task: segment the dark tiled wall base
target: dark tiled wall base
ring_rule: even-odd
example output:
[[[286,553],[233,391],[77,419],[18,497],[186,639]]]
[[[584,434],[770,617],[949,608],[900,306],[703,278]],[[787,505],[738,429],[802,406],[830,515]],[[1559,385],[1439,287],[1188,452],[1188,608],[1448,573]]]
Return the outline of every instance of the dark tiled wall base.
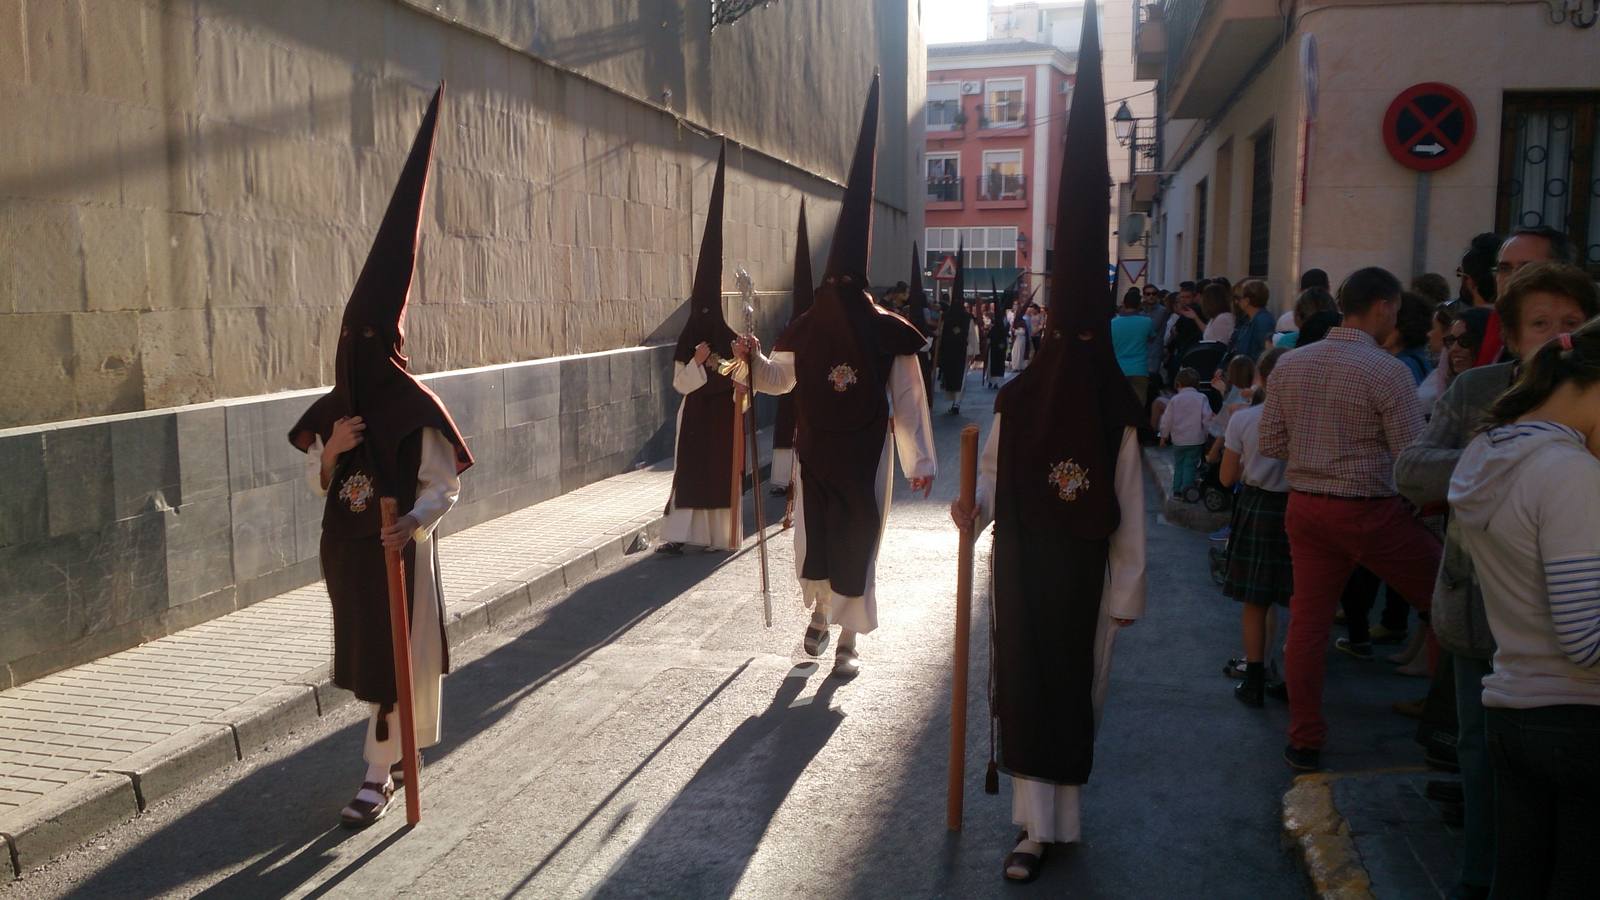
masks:
[[[303,484],[303,456],[285,441],[288,429],[320,391],[310,391],[0,431],[0,666],[0,689],[161,636],[316,580],[322,502]],[[447,534],[671,455],[678,396],[670,389],[672,347],[655,346],[444,373],[424,379],[446,401],[478,461],[463,480],[462,501],[442,525]]]

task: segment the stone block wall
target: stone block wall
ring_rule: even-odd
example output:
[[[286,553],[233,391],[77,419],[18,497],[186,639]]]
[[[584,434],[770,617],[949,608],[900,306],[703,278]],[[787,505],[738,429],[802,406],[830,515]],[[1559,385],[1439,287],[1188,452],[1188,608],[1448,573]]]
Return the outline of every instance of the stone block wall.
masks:
[[[785,0],[710,34],[706,0],[486,0],[464,3],[367,0],[0,0],[0,118],[11,125],[0,161],[0,357],[8,361],[0,428],[304,389],[330,381],[338,318],[434,84],[447,80],[411,311],[413,365],[428,373],[636,346],[658,336],[688,289],[719,137],[730,137],[725,290],[743,264],[763,290],[787,291],[797,208],[807,198],[817,259],[824,258],[866,82],[875,64],[885,72],[875,281],[900,280],[920,216],[921,78],[905,77],[921,52],[915,0]]]
[[[323,502],[304,482],[304,456],[286,441],[287,431],[317,395],[318,389],[0,431],[0,647],[0,689],[161,636],[319,579],[318,547]],[[464,476],[460,504],[440,525],[449,533],[672,455],[677,395],[671,388],[672,346],[659,345],[440,373],[424,379],[447,403],[478,461]],[[786,310],[787,296],[763,302],[762,333],[770,334]]]

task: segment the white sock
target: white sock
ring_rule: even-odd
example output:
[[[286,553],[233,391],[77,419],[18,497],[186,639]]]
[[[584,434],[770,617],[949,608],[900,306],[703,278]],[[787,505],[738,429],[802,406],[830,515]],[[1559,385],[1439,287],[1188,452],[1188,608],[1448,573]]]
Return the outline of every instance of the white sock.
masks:
[[[1028,854],[1038,857],[1043,853],[1043,845],[1030,839],[1024,839],[1016,845],[1013,852]],[[1027,873],[1025,869],[1010,865],[1007,869],[1008,876],[1025,877]]]
[[[363,781],[384,785],[390,782],[388,766],[370,762]],[[363,787],[358,792],[355,799],[373,804],[380,804],[384,802],[384,798],[381,793],[374,791],[369,788]]]

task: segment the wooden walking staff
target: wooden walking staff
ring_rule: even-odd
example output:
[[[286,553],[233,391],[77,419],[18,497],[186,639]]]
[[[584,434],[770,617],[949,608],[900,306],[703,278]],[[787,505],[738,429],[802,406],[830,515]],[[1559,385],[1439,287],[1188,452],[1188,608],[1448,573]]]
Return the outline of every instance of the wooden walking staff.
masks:
[[[392,643],[401,739],[407,823],[414,826],[420,822],[420,805],[419,762],[415,724],[412,663],[410,648],[410,620],[404,560],[400,550],[385,548],[385,559],[387,570]],[[398,518],[397,503],[394,498],[384,497],[380,499],[381,520],[384,528],[392,527]]]
[[[950,747],[947,775],[947,829],[958,832],[962,826],[964,795],[964,782],[971,604],[973,584],[974,552],[973,522],[960,525],[956,602],[956,621]],[[960,498],[963,508],[972,509],[976,500],[976,475],[979,431],[978,426],[968,424],[961,432]]]

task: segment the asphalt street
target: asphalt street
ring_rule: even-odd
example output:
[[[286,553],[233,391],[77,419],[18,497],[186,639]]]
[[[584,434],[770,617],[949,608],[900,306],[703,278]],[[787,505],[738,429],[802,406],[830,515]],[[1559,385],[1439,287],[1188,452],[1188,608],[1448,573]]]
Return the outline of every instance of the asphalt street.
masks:
[[[0,888],[0,898],[173,896],[256,897],[982,897],[1014,891],[1049,897],[1290,897],[1304,894],[1305,880],[1280,842],[1278,805],[1290,775],[1280,759],[1286,715],[1281,704],[1253,712],[1234,702],[1219,667],[1237,647],[1237,611],[1207,580],[1204,536],[1160,523],[1156,491],[1148,492],[1150,595],[1148,616],[1121,635],[1093,779],[1085,794],[1085,843],[1049,858],[1041,881],[1022,890],[1001,883],[1001,859],[1015,838],[1007,784],[998,797],[984,795],[986,612],[975,602],[965,830],[947,834],[944,815],[957,539],[946,510],[957,486],[958,431],[969,421],[988,427],[993,396],[973,376],[961,416],[936,415],[941,471],[932,499],[912,498],[901,479],[879,565],[880,629],[862,639],[864,675],[841,686],[804,654],[790,534],[775,534],[770,544],[776,624],[762,627],[756,554],[632,555],[594,580],[454,650],[455,672],[444,684],[444,744],[425,753],[423,823],[408,830],[401,807],[365,833],[339,829],[336,816],[361,777],[362,710],[352,705],[264,754],[234,765],[42,870]],[[1342,769],[1380,764],[1408,739],[1383,704],[1419,687],[1376,698],[1364,685],[1343,686],[1335,670],[1329,690],[1334,739],[1326,761]],[[986,537],[979,550],[979,585],[987,559]]]

